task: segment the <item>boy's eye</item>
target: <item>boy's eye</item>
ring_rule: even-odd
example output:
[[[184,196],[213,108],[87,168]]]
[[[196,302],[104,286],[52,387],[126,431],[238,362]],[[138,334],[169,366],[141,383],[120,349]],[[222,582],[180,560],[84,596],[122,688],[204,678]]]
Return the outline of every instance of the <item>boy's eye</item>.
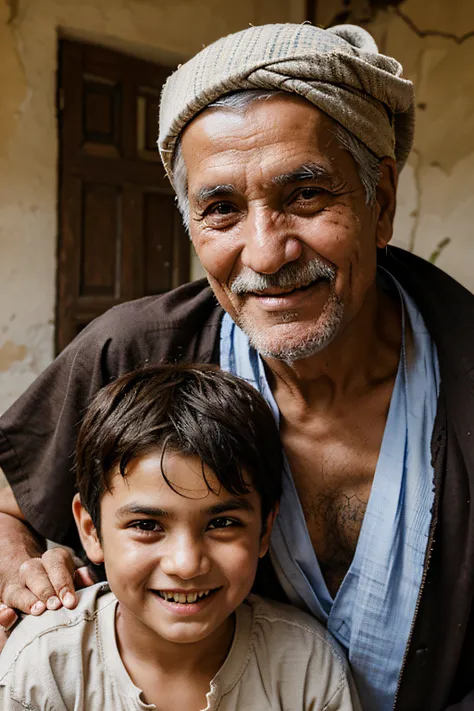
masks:
[[[158,522],[151,520],[140,520],[130,523],[129,528],[148,533],[162,531],[160,524]]]
[[[208,525],[208,530],[212,530],[226,528],[233,526],[241,525],[239,521],[235,519],[227,517],[221,517],[212,520]]]

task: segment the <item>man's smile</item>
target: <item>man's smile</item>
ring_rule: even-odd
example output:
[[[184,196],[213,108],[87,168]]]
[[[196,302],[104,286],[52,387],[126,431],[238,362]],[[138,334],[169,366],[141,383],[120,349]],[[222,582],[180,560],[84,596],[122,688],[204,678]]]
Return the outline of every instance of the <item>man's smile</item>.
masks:
[[[267,289],[259,291],[252,291],[246,292],[250,295],[260,297],[275,297],[286,296],[294,293],[298,291],[304,291],[308,289],[322,281],[329,281],[323,278],[319,278],[303,285],[291,286],[285,289],[277,287]]]
[[[263,309],[267,311],[283,311],[294,310],[304,305],[313,299],[316,292],[324,286],[329,284],[329,280],[325,278],[319,278],[307,284],[287,289],[276,287],[270,288],[263,291],[249,291],[243,296],[252,301],[254,301]]]

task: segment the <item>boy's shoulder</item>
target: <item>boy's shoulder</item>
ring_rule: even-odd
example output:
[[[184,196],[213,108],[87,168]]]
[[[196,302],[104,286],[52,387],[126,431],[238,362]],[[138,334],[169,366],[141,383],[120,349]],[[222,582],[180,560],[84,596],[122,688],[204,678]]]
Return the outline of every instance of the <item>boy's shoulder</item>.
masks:
[[[344,651],[321,623],[307,613],[287,604],[278,603],[256,595],[250,595],[237,611],[237,621],[233,647],[226,663],[222,670],[224,693],[240,694],[239,698],[258,699],[262,709],[278,707],[283,709],[298,708],[321,708],[342,711],[352,711],[360,708]]]
[[[31,687],[31,675],[37,675],[42,681],[36,692],[40,693],[41,687],[45,690],[49,679],[71,677],[71,683],[75,683],[73,676],[79,674],[82,661],[82,653],[87,646],[95,654],[95,634],[90,634],[90,628],[94,626],[99,613],[108,610],[113,615],[116,599],[104,582],[79,591],[78,604],[74,610],[62,609],[55,611],[47,611],[40,616],[26,616],[12,632],[0,656],[0,686],[7,686],[12,694],[23,693],[26,688]]]
[[[251,608],[253,619],[253,637],[263,629],[266,637],[277,638],[281,638],[281,650],[304,641],[322,649],[320,651],[333,656],[346,668],[347,664],[345,655],[340,646],[334,638],[320,622],[309,614],[291,605],[278,602],[256,595],[250,595],[245,602]]]
[[[48,640],[63,635],[70,641],[78,635],[82,634],[81,625],[93,622],[100,610],[115,602],[116,598],[110,591],[107,583],[100,583],[84,589],[78,592],[78,603],[76,607],[70,610],[64,607],[55,611],[47,611],[39,616],[28,615],[24,617],[11,634],[0,656],[0,681],[4,676],[13,662],[32,645],[40,642],[45,645]],[[72,631],[76,629],[76,634]]]

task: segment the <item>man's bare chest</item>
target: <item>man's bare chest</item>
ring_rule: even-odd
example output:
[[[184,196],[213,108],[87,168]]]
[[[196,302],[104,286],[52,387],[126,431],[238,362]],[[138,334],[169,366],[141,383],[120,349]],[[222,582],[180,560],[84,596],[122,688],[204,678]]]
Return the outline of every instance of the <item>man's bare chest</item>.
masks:
[[[282,429],[282,439],[306,521],[308,532],[328,588],[332,595],[336,593],[353,559],[370,493],[382,439],[385,420],[373,423],[370,432],[354,428],[351,433],[343,433],[337,427],[332,434],[316,437],[311,428],[296,431],[287,426]]]

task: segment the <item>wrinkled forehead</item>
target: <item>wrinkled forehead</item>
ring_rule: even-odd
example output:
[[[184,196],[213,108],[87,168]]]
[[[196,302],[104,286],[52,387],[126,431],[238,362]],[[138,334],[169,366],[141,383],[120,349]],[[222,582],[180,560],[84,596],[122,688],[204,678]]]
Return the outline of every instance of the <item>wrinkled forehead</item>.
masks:
[[[338,123],[301,97],[277,95],[267,100],[255,101],[248,105],[243,112],[225,107],[208,108],[190,122],[183,132],[179,148],[180,160],[184,161],[190,193],[196,190],[201,191],[223,182],[232,182],[244,172],[246,176],[258,179],[264,183],[285,184],[293,177],[297,180],[315,178],[331,185],[339,182],[351,165],[351,158],[337,140]]]

